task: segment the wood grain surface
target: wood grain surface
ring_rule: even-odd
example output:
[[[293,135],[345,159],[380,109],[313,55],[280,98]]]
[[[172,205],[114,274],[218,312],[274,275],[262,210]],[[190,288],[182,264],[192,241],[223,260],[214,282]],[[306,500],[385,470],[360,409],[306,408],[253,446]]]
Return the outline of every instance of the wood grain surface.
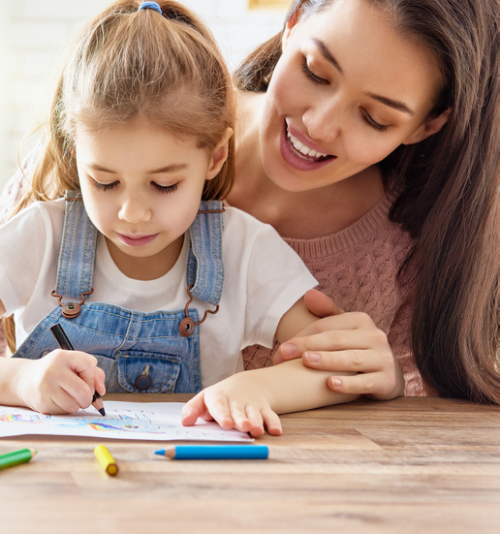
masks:
[[[88,438],[29,436],[0,439],[0,454],[26,446],[38,449],[38,454],[32,462],[0,472],[0,534],[42,534],[189,533],[226,534],[243,532],[274,533],[316,533],[453,534],[500,533],[500,408],[474,405],[459,401],[431,398],[403,398],[387,402],[360,400],[354,403],[283,416],[284,435],[280,438],[267,436],[257,441],[270,445],[270,458],[266,460],[171,461],[153,454],[159,443],[104,440],[121,469],[118,477],[109,477],[101,469],[93,453],[94,445],[104,442]],[[189,396],[167,395],[109,395],[104,400],[151,401],[185,401]]]

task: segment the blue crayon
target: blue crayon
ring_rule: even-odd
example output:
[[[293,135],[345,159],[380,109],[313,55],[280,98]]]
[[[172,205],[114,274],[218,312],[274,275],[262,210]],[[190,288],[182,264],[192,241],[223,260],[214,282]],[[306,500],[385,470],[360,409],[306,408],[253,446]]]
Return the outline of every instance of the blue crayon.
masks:
[[[269,452],[268,447],[264,445],[179,445],[155,451],[155,454],[165,456],[172,459],[251,459],[267,459]]]

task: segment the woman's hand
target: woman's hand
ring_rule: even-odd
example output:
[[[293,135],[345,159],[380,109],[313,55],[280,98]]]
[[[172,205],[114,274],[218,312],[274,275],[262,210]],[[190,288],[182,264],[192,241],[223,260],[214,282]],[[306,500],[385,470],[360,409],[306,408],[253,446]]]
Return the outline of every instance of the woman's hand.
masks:
[[[89,407],[95,390],[103,396],[105,392],[105,372],[97,366],[97,359],[93,356],[83,352],[75,351],[66,351],[57,349],[39,360],[24,360],[18,368],[14,378],[18,395],[25,405],[38,412],[51,415],[73,413],[80,409]]]
[[[185,427],[194,425],[199,417],[207,421],[215,420],[225,430],[234,428],[242,432],[248,432],[254,437],[259,437],[263,435],[266,429],[271,435],[281,435],[282,431],[281,423],[277,414],[271,409],[269,401],[265,392],[269,390],[254,375],[250,370],[232,376],[218,383],[203,390],[185,404],[182,411],[182,423]]]
[[[304,329],[296,336],[280,346],[274,358],[275,363],[302,357],[303,364],[311,368],[339,372],[353,372],[358,374],[351,376],[332,376],[327,379],[328,388],[340,393],[361,394],[377,400],[388,400],[404,395],[405,382],[399,364],[393,354],[384,332],[377,328],[369,315],[359,312],[346,313],[337,307],[329,297],[316,290],[309,290],[304,297],[310,311],[315,315],[323,318]]]

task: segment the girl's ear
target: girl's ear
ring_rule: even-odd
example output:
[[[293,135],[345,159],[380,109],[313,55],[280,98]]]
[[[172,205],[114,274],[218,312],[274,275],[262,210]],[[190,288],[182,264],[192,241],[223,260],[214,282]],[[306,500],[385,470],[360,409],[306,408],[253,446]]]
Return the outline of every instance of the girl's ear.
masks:
[[[286,46],[291,33],[293,29],[299,21],[301,12],[301,8],[299,6],[295,11],[290,17],[286,23],[283,33],[282,40],[282,52]]]
[[[233,134],[233,128],[227,128],[222,138],[219,142],[214,149],[212,153],[207,175],[206,180],[210,180],[214,178],[218,175],[228,156],[229,148],[229,141]]]
[[[451,108],[449,108],[436,117],[428,119],[421,124],[419,128],[410,135],[402,144],[406,145],[415,144],[440,131],[445,124],[448,120],[451,112]]]

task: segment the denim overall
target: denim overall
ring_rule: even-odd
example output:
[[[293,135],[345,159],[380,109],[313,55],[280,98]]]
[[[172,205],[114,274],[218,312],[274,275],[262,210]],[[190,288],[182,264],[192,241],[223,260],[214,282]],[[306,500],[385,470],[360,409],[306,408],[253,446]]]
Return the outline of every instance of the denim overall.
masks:
[[[56,287],[52,294],[60,300],[52,312],[42,319],[13,356],[37,360],[58,347],[49,327],[57,323],[61,324],[75,350],[84,351],[97,357],[99,366],[106,372],[106,392],[195,393],[202,389],[200,354],[199,324],[204,321],[208,313],[216,313],[223,289],[224,271],[222,256],[223,209],[220,201],[201,202],[199,212],[190,228],[190,241],[186,271],[187,303],[183,310],[146,313],[98,302],[86,302],[86,297],[93,292],[92,283],[98,236],[98,232],[88,217],[79,191],[67,191],[64,228],[58,267]],[[201,322],[197,309],[189,306],[194,297],[216,307],[215,311],[207,310]]]

